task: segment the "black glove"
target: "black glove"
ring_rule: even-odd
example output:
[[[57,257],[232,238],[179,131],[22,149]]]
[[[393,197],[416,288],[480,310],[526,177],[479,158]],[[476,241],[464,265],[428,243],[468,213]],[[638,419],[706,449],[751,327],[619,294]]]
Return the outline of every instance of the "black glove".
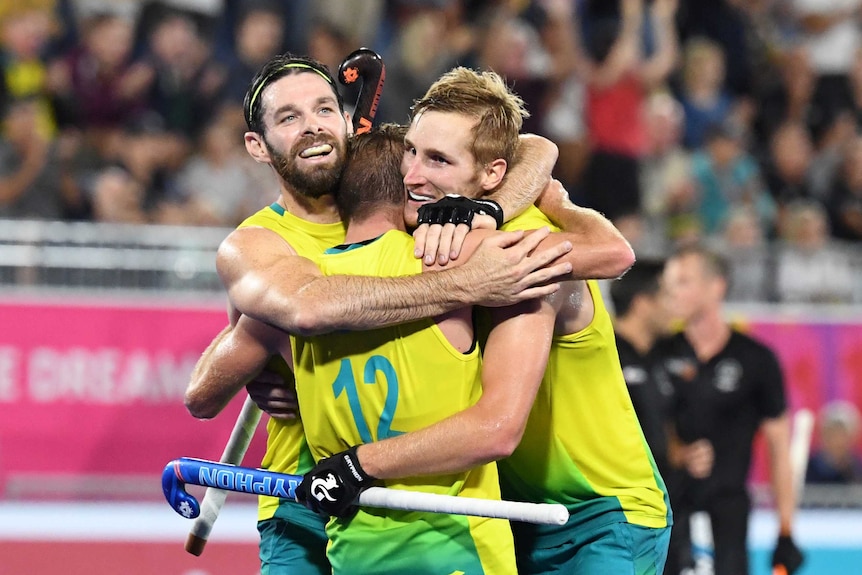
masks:
[[[502,209],[497,202],[487,199],[472,199],[458,195],[450,194],[433,203],[423,205],[418,210],[418,224],[435,224],[442,225],[447,223],[471,225],[473,218],[476,214],[492,216],[495,220],[497,229],[501,227],[504,222]]]
[[[791,536],[783,535],[778,538],[776,546],[772,556],[772,566],[775,567],[780,565],[785,567],[786,575],[793,575],[803,563],[804,555],[795,544]]]
[[[327,514],[338,517],[351,517],[356,511],[355,502],[362,491],[370,487],[375,478],[364,472],[360,465],[356,454],[357,445],[347,450],[321,460],[311,471],[304,475],[303,479],[295,491],[296,500],[315,512]]]

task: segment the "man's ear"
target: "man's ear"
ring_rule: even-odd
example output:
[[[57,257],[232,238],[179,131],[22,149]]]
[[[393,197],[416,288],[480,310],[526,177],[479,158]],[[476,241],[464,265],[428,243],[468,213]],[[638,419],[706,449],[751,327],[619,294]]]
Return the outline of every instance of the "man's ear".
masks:
[[[244,134],[244,140],[246,149],[250,156],[258,163],[270,163],[270,157],[262,136],[258,133],[249,131]]]
[[[483,166],[483,172],[481,186],[484,191],[488,191],[493,190],[499,186],[505,176],[507,169],[507,161],[501,158],[498,158]]]

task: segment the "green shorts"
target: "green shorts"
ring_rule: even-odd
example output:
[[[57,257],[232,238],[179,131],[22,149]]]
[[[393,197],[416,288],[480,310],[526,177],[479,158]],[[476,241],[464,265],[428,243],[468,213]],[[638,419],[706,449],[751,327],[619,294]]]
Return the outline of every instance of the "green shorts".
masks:
[[[331,568],[326,556],[328,540],[324,528],[324,521],[310,522],[291,521],[277,516],[270,519],[258,522],[258,530],[260,534],[259,556],[261,564],[261,575],[331,575]]]
[[[571,536],[566,543],[543,547],[540,539],[527,543],[519,538],[516,530],[515,539],[519,573],[523,575],[568,574],[590,574],[605,573],[643,575],[661,575],[666,561],[671,528],[650,528],[622,522],[617,522],[587,530],[574,527],[570,530]]]

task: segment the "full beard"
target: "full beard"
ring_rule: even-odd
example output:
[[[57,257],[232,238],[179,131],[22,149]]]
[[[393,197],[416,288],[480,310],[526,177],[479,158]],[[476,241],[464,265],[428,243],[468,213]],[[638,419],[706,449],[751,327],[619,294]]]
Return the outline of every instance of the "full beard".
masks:
[[[335,192],[339,183],[344,165],[345,151],[344,143],[332,138],[303,138],[294,145],[286,155],[275,147],[266,142],[273,167],[286,186],[305,197],[316,199]],[[307,169],[301,168],[298,161],[300,151],[314,145],[318,145],[326,142],[334,148],[330,154],[335,154],[335,162],[327,165],[314,165]]]

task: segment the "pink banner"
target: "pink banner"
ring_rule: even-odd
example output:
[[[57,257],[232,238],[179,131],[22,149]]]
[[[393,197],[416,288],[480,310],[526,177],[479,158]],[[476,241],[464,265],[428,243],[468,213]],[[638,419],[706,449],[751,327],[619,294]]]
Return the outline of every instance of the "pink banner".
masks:
[[[850,401],[862,410],[862,324],[838,322],[761,320],[751,322],[748,327],[750,334],[770,347],[778,356],[783,370],[790,408],[793,412],[804,407],[810,409],[817,415],[819,409],[827,402],[839,399]],[[766,482],[769,478],[765,444],[761,438],[758,442],[752,466],[751,480],[755,482]],[[816,425],[812,441],[812,451],[818,447],[818,435]],[[857,449],[862,456],[862,442]]]
[[[145,304],[9,302],[0,304],[0,432],[0,495],[11,498],[38,496],[40,478],[47,497],[54,488],[62,492],[61,479],[77,476],[153,476],[153,493],[159,492],[157,479],[166,463],[177,456],[189,456],[219,459],[243,400],[237,397],[223,414],[211,421],[202,422],[190,417],[183,404],[183,395],[192,369],[205,347],[227,322],[224,306],[174,307]],[[262,428],[246,462],[256,466],[260,462],[264,432]],[[86,492],[86,487],[67,485],[68,489]],[[113,487],[109,481],[104,487],[108,495]]]

